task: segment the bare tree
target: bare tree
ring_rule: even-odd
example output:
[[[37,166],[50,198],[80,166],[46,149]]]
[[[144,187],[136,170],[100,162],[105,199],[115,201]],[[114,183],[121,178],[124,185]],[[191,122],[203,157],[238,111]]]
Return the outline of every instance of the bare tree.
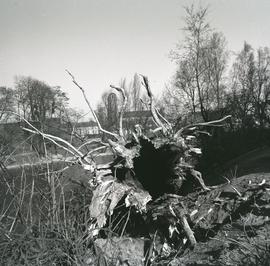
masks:
[[[140,78],[138,74],[136,72],[132,80],[126,88],[125,86],[127,96],[130,103],[128,107],[130,110],[137,111],[143,110],[143,107],[144,109],[141,99],[146,95],[142,93],[142,86]]]
[[[8,111],[14,111],[14,92],[12,89],[5,87],[0,87],[0,122],[5,122],[10,116],[10,112]]]
[[[265,47],[266,48],[260,48],[257,50],[256,73],[256,88],[255,92],[253,96],[254,108],[254,112],[255,116],[258,120],[260,127],[262,127],[270,123],[269,111],[270,103],[270,53],[269,48]]]
[[[208,41],[206,49],[205,48],[204,53],[203,60],[204,58],[205,71],[203,75],[207,88],[208,94],[208,98],[211,102],[206,104],[219,110],[223,107],[224,102],[222,99],[225,93],[224,77],[227,63],[228,53],[226,49],[226,42],[225,38],[222,33],[214,32],[210,37],[209,41]]]
[[[270,86],[270,54],[268,48],[261,48],[257,50],[257,54],[254,53],[254,49],[245,41],[243,49],[239,52],[233,65],[231,76],[232,84],[230,98],[230,107],[239,123],[240,126],[245,128],[259,125],[261,127],[265,126],[269,121]]]
[[[118,101],[116,94],[113,92],[112,92],[108,94],[107,101],[107,113],[108,129],[114,130],[116,127],[116,126],[118,119],[118,105],[117,101]]]
[[[209,121],[209,112],[216,108],[221,108],[221,99],[224,88],[222,83],[225,70],[227,56],[225,39],[221,33],[214,32],[207,21],[207,15],[208,9],[201,7],[196,9],[193,5],[190,7],[186,7],[185,27],[184,28],[185,38],[183,44],[178,47],[174,52],[174,59],[176,60],[178,67],[175,77],[174,87],[173,85],[171,90],[179,90],[178,96],[184,95],[185,99],[185,103],[189,108],[190,112],[194,114],[199,110],[204,121]]]
[[[63,107],[67,102],[68,99],[65,93],[58,86],[52,87],[47,84],[46,83],[30,77],[17,77],[15,81],[16,93],[16,98],[18,113],[22,113],[23,117],[29,120],[44,123],[45,119],[48,118],[55,117],[57,113],[61,115],[63,111]]]
[[[117,100],[116,101],[116,105],[115,103],[113,104],[109,96],[112,95],[113,91],[110,87],[109,89],[102,93],[101,98],[98,104],[97,103],[96,113],[99,120],[101,124],[106,130],[113,129],[115,126],[117,122],[117,115],[118,117],[117,109],[115,106],[119,104],[119,98],[116,97],[116,100],[114,97],[113,101]],[[114,106],[113,110],[112,111],[112,106]]]
[[[67,103],[68,99],[65,93],[61,91],[60,87],[52,87],[47,84],[46,83],[31,77],[16,77],[15,84],[15,90],[17,110],[18,114],[25,119],[35,122],[35,126],[41,131],[44,131],[48,119],[53,118],[61,118],[64,113],[64,107]],[[39,135],[32,138],[32,147],[38,152],[43,156],[45,152],[43,137]]]

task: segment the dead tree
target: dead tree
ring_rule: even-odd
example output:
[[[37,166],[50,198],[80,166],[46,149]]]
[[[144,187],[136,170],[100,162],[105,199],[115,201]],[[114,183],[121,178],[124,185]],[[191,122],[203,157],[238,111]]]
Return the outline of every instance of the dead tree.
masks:
[[[151,137],[146,135],[141,125],[136,125],[130,141],[123,129],[123,118],[125,107],[127,103],[126,95],[124,89],[111,85],[111,88],[115,89],[120,94],[123,99],[119,115],[119,125],[118,132],[113,132],[103,129],[91,105],[86,96],[84,88],[76,81],[74,76],[68,71],[73,83],[80,89],[87,104],[101,132],[107,135],[107,142],[99,141],[99,147],[86,153],[82,153],[82,148],[92,143],[92,140],[88,140],[78,148],[75,147],[63,139],[42,132],[25,120],[27,125],[24,129],[30,133],[37,134],[51,141],[71,154],[75,158],[74,162],[81,164],[84,168],[90,171],[89,178],[89,182],[93,187],[93,197],[90,207],[90,211],[93,222],[92,234],[105,225],[108,217],[112,215],[121,201],[127,207],[133,207],[138,212],[147,212],[152,200],[154,201],[167,194],[175,194],[181,195],[182,184],[188,178],[194,177],[203,190],[210,190],[204,183],[201,173],[194,169],[194,157],[202,151],[197,147],[195,134],[211,126],[219,126],[231,116],[227,116],[219,120],[192,125],[176,130],[170,122],[164,117],[160,113],[156,107],[153,95],[146,76],[142,76],[142,83],[146,90],[149,98],[148,105],[152,115],[153,120],[157,127],[152,130],[153,136]],[[196,244],[196,240],[187,220],[185,210],[170,208],[170,214],[176,222],[176,223],[184,232],[192,247]],[[95,162],[95,154],[99,154],[104,147],[110,147],[116,158],[110,163],[105,165],[97,165]],[[127,222],[125,222],[121,234],[124,232]],[[167,206],[172,206],[169,201]],[[126,220],[128,221],[129,215]]]
[[[230,117],[230,115],[219,120],[188,126],[176,131],[171,123],[164,117],[160,113],[155,105],[154,98],[146,76],[142,76],[142,83],[146,90],[149,98],[148,105],[157,128],[153,130],[154,137],[150,137],[144,134],[142,126],[138,125],[134,129],[132,141],[128,141],[123,129],[123,117],[125,106],[127,102],[124,89],[111,85],[112,88],[119,92],[123,99],[123,104],[120,110],[119,119],[119,129],[117,133],[107,131],[102,128],[94,111],[86,97],[84,89],[80,86],[71,73],[67,71],[71,77],[74,84],[81,90],[90,110],[98,125],[100,131],[108,135],[107,141],[116,157],[114,161],[100,169],[96,165],[95,172],[94,183],[98,184],[94,191],[92,203],[90,207],[92,217],[96,219],[96,226],[101,227],[105,225],[107,217],[113,213],[114,209],[124,197],[126,206],[134,206],[139,211],[145,211],[151,199],[156,199],[166,193],[181,194],[181,187],[186,178],[194,177],[198,182],[201,187],[205,190],[210,190],[204,183],[201,173],[195,170],[192,159],[196,154],[200,154],[201,150],[196,145],[194,133],[210,126],[218,126]],[[192,246],[196,245],[196,240],[185,216],[182,211],[177,211],[178,215],[178,223],[184,231]]]

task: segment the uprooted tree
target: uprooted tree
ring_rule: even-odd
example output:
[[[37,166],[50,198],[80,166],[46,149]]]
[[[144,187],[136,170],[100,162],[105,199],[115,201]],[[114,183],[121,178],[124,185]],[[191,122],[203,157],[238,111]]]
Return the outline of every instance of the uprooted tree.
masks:
[[[82,148],[98,140],[88,140],[77,149],[65,140],[42,132],[25,120],[28,126],[23,129],[34,134],[38,134],[63,148],[76,158],[77,162],[90,171],[89,178],[89,183],[93,188],[93,195],[90,207],[91,218],[93,219],[91,234],[95,235],[113,219],[114,223],[110,230],[120,232],[122,236],[133,217],[138,217],[133,221],[148,226],[147,233],[159,232],[165,241],[175,232],[181,231],[183,235],[188,241],[190,246],[196,246],[196,238],[190,224],[190,216],[186,207],[181,202],[183,201],[181,196],[191,192],[194,186],[185,184],[194,184],[202,188],[203,193],[211,193],[211,188],[206,186],[199,171],[195,170],[196,155],[202,154],[197,142],[197,134],[209,134],[205,128],[215,126],[222,126],[230,116],[214,121],[196,124],[177,129],[164,117],[160,113],[156,107],[153,95],[146,76],[141,76],[142,84],[146,90],[149,100],[148,105],[157,128],[152,130],[151,135],[146,135],[141,125],[136,125],[131,137],[126,135],[123,126],[123,116],[127,100],[124,88],[112,86],[122,97],[122,104],[119,115],[119,125],[118,132],[111,132],[103,129],[87,97],[83,88],[69,71],[67,71],[75,85],[80,89],[97,124],[100,131],[106,135],[106,140],[99,141],[98,147],[84,153]],[[114,155],[114,159],[111,163],[104,165],[95,164],[95,155],[109,147]],[[161,227],[153,221],[160,221],[159,217],[165,217],[166,224],[161,220]],[[123,209],[126,213],[126,219],[123,218]],[[155,224],[156,228],[151,228]]]

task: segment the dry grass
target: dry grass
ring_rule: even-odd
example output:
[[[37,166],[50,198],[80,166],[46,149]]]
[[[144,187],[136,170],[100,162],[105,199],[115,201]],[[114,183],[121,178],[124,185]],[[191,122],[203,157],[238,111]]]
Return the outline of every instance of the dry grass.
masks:
[[[61,181],[60,175],[53,172],[48,168],[44,170],[36,166],[29,167],[28,169],[23,168],[16,172],[20,175],[11,176],[9,172],[2,163],[1,168],[1,184],[2,202],[0,212],[0,265],[86,265],[85,259],[90,259],[93,248],[92,240],[89,236],[89,230],[91,223],[88,208],[91,198],[92,192],[87,188],[82,186],[66,191]],[[39,172],[43,172],[42,176]]]

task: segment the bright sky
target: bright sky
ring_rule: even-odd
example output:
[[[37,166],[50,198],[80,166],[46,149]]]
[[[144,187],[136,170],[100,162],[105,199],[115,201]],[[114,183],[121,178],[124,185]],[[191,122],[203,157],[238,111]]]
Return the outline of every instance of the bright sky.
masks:
[[[78,89],[74,86],[64,70],[68,68],[75,76],[78,82],[84,86],[90,101],[95,105],[103,91],[107,89],[110,84],[118,85],[120,79],[125,77],[129,79],[137,72],[148,76],[155,94],[159,94],[174,73],[175,66],[168,56],[170,51],[183,36],[182,32],[184,11],[182,7],[193,3],[189,0],[0,0],[0,86],[13,86],[14,75],[29,75],[35,78],[45,81],[50,85],[59,85],[69,95],[71,106],[87,110],[86,105]],[[260,46],[270,46],[270,0],[216,0],[198,1],[194,0],[194,4],[210,5],[209,16],[211,25],[224,33],[230,50],[239,51],[242,47],[245,39],[256,48]]]

